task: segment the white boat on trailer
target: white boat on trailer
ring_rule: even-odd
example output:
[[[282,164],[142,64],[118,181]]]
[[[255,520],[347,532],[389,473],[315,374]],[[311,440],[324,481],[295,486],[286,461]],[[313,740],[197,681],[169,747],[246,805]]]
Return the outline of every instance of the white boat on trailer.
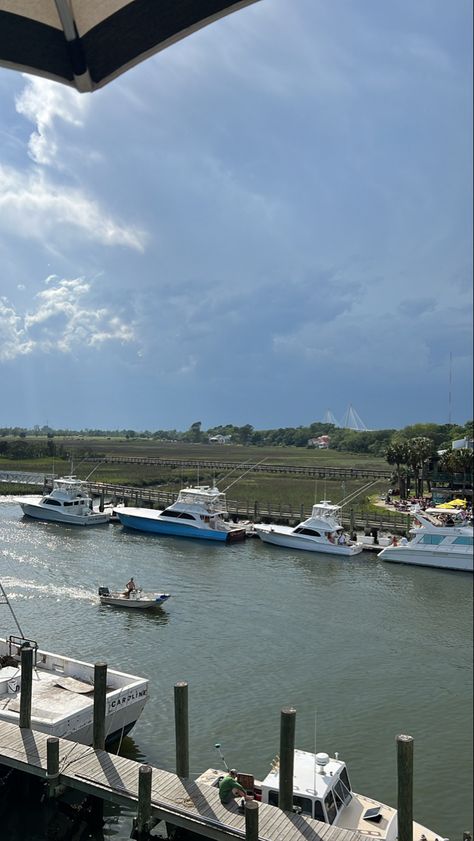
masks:
[[[67,656],[55,654],[39,649],[36,641],[19,636],[11,636],[6,639],[0,639],[0,721],[19,724],[21,684],[21,649],[27,644],[33,648],[33,666],[31,728],[55,736],[90,745],[93,739],[94,665]],[[148,680],[108,668],[107,673],[106,714],[105,723],[106,743],[112,743],[130,732],[142,712],[148,697]]]
[[[344,556],[352,556],[361,553],[364,547],[362,543],[352,540],[345,534],[341,518],[342,506],[333,504],[328,499],[313,505],[311,516],[294,527],[261,523],[255,524],[253,528],[263,542],[287,548]]]
[[[53,489],[42,496],[21,498],[17,500],[25,516],[40,520],[71,525],[89,526],[109,523],[110,516],[107,512],[94,511],[93,500],[89,493],[85,482],[72,475],[53,480]]]
[[[331,759],[327,753],[313,753],[300,750],[294,750],[293,808],[297,812],[334,827],[360,832],[362,838],[372,838],[378,841],[396,841],[398,834],[398,822],[396,809],[352,790],[346,765],[337,755]],[[279,793],[279,762],[277,758],[272,764],[271,770],[261,783],[248,774],[237,774],[237,780],[256,800],[278,807]],[[414,821],[413,826],[413,841],[441,841],[442,837]],[[217,787],[226,772],[218,769],[209,769],[196,779],[197,783]]]
[[[151,609],[160,607],[169,599],[171,594],[167,593],[144,593],[140,588],[129,593],[121,592],[110,592],[108,587],[99,587],[99,598],[101,604],[116,607],[134,609]]]

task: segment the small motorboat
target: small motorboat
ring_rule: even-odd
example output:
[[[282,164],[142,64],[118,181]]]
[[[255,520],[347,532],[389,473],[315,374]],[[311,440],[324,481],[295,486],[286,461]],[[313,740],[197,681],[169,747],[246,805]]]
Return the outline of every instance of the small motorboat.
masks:
[[[156,608],[162,605],[165,601],[169,599],[171,594],[165,593],[143,593],[142,589],[137,589],[128,593],[122,592],[110,592],[109,588],[101,586],[98,591],[101,605],[108,605],[116,607],[121,607],[139,609],[147,609]]]

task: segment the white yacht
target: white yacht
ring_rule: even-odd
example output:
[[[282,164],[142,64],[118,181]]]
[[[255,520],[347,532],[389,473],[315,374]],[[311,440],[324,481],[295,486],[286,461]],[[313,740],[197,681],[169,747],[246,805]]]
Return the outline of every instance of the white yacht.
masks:
[[[108,523],[110,518],[108,513],[93,510],[93,501],[87,490],[86,483],[75,476],[71,475],[53,480],[53,487],[51,492],[42,496],[22,498],[17,500],[24,514],[34,519],[85,526]]]
[[[20,636],[11,636],[7,639],[0,639],[0,721],[19,724],[21,684],[21,648],[28,643],[34,651],[32,691],[31,728],[51,735],[90,745],[93,739],[94,665],[65,656],[51,653],[39,649],[36,642]],[[107,669],[107,684],[105,730],[107,743],[115,741],[130,731],[140,716],[148,697],[148,680],[112,669]]]
[[[246,535],[245,529],[228,522],[225,518],[227,514],[226,496],[215,487],[203,486],[184,488],[179,493],[177,500],[165,510],[156,510],[144,508],[131,508],[124,506],[116,506],[114,510],[123,526],[140,531],[225,542],[242,541]]]
[[[327,753],[313,753],[300,750],[294,750],[293,802],[294,810],[321,822],[338,828],[360,832],[363,838],[375,838],[379,841],[396,841],[398,834],[397,812],[394,808],[352,790],[346,765],[337,755],[331,759]],[[272,764],[271,770],[262,782],[255,781],[252,775],[238,774],[237,779],[256,800],[278,807],[279,793],[279,763],[278,758]],[[217,787],[225,772],[217,769],[209,769],[196,779],[197,783]],[[441,836],[414,822],[413,827],[413,841],[440,841]]]
[[[414,524],[410,531],[412,538],[408,541],[403,539],[396,545],[391,545],[383,549],[378,556],[382,560],[415,565],[434,567],[458,571],[473,572],[474,541],[473,536],[473,527],[461,518],[466,515],[460,510],[453,509],[449,511],[436,508],[430,508],[425,511],[418,511],[415,516]]]
[[[294,527],[279,525],[255,524],[254,529],[262,541],[287,548],[345,556],[352,556],[361,552],[364,548],[362,543],[351,541],[344,531],[341,519],[341,506],[332,504],[329,500],[324,500],[317,504],[313,505],[311,516]]]

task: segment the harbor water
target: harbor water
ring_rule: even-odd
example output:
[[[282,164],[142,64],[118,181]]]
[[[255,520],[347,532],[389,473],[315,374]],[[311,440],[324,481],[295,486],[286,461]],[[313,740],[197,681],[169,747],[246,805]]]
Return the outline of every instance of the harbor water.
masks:
[[[229,765],[262,778],[279,749],[280,709],[287,705],[296,707],[296,745],[304,750],[334,752],[347,762],[353,789],[393,805],[397,804],[396,735],[405,732],[415,738],[414,818],[453,841],[461,841],[463,830],[472,830],[472,575],[389,564],[366,552],[349,559],[269,547],[254,539],[232,546],[128,532],[122,526],[68,527],[25,519],[14,498],[0,498],[0,578],[25,635],[36,640],[41,648],[92,662],[105,660],[110,666],[150,679],[150,699],[138,724],[122,744],[123,755],[175,771],[173,687],[180,679],[189,683],[190,769],[192,777],[219,761],[214,746],[218,741]],[[151,614],[99,606],[98,586],[121,590],[131,575],[143,589],[173,593],[163,609]],[[131,814],[108,808],[103,837],[124,841],[130,837]],[[17,632],[7,605],[0,606],[0,637]],[[30,841],[43,841],[39,828]]]

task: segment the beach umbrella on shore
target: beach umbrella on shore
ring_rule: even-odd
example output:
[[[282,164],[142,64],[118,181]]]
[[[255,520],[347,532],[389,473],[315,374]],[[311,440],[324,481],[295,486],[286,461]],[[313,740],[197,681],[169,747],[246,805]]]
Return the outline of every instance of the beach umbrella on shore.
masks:
[[[455,499],[448,502],[437,505],[436,507],[442,509],[465,508],[466,506],[466,500]]]
[[[146,0],[0,0],[0,65],[25,72],[49,78],[77,88],[81,92],[92,91],[105,85],[114,78],[148,57],[225,15],[251,4],[257,0]]]

